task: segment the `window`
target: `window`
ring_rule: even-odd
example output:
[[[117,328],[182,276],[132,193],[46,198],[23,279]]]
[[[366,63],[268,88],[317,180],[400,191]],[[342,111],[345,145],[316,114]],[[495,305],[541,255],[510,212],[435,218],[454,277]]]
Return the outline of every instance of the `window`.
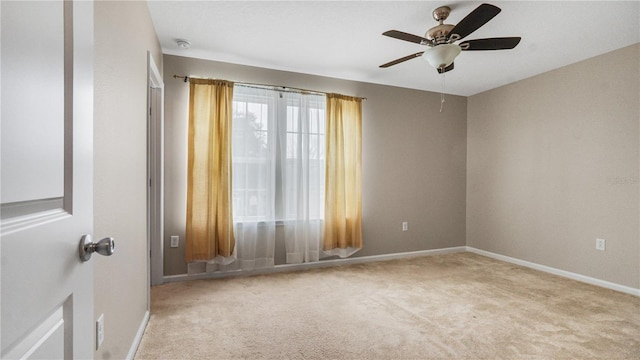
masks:
[[[233,137],[232,141],[233,175],[233,210],[235,222],[290,221],[305,219],[321,220],[323,216],[324,202],[325,142],[326,101],[324,95],[283,92],[270,89],[236,85],[234,89],[233,106]]]

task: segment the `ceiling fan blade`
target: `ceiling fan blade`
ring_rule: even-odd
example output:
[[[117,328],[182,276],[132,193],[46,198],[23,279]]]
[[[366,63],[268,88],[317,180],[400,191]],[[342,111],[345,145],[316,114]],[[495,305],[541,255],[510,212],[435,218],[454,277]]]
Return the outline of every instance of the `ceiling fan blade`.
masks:
[[[449,36],[453,34],[459,35],[458,40],[462,39],[478,29],[489,21],[499,13],[500,13],[501,9],[493,5],[484,3],[479,6],[470,13],[464,18],[450,31]]]
[[[397,59],[379,66],[381,68],[385,68],[398,64],[417,57],[421,56],[424,52],[420,52],[413,54]]]
[[[459,44],[462,49],[467,51],[472,50],[495,50],[512,49],[517,46],[521,39],[520,37],[504,37],[502,38],[492,38],[478,39],[465,41]]]
[[[454,63],[451,63],[451,64],[443,69],[439,68],[437,70],[439,74],[445,73],[454,69]]]
[[[384,32],[382,35],[388,36],[394,38],[411,42],[421,44],[425,44],[430,42],[428,39],[415,35],[395,30],[391,30]]]

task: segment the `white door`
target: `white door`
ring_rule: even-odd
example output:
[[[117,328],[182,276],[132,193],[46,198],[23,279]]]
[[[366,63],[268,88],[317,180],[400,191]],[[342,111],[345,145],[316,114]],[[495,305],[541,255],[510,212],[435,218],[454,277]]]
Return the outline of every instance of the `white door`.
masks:
[[[82,234],[92,234],[93,179],[93,4],[88,1],[2,1],[0,6],[1,24],[1,184],[0,248],[1,260],[1,358],[68,358],[92,358],[94,353],[93,302],[93,264],[80,261],[78,248]]]

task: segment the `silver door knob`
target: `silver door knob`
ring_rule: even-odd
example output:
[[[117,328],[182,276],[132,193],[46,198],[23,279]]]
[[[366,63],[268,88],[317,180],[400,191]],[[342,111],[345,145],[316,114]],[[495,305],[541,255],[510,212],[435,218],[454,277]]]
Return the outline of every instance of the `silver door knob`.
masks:
[[[110,256],[114,253],[115,249],[115,243],[113,238],[111,237],[104,238],[96,243],[93,242],[91,236],[87,234],[82,236],[79,246],[79,255],[82,262],[88,261],[91,257],[92,253],[96,252],[101,255],[106,256]]]

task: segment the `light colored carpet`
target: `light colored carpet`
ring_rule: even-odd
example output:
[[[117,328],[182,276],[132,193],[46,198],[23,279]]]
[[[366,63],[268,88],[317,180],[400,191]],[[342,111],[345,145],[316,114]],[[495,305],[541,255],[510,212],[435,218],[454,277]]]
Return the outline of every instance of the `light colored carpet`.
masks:
[[[444,358],[467,359],[555,359],[559,358],[640,359],[640,298],[574,281],[469,253],[458,253],[306,271],[239,278],[172,283],[151,288],[151,317],[135,359],[427,359]]]

